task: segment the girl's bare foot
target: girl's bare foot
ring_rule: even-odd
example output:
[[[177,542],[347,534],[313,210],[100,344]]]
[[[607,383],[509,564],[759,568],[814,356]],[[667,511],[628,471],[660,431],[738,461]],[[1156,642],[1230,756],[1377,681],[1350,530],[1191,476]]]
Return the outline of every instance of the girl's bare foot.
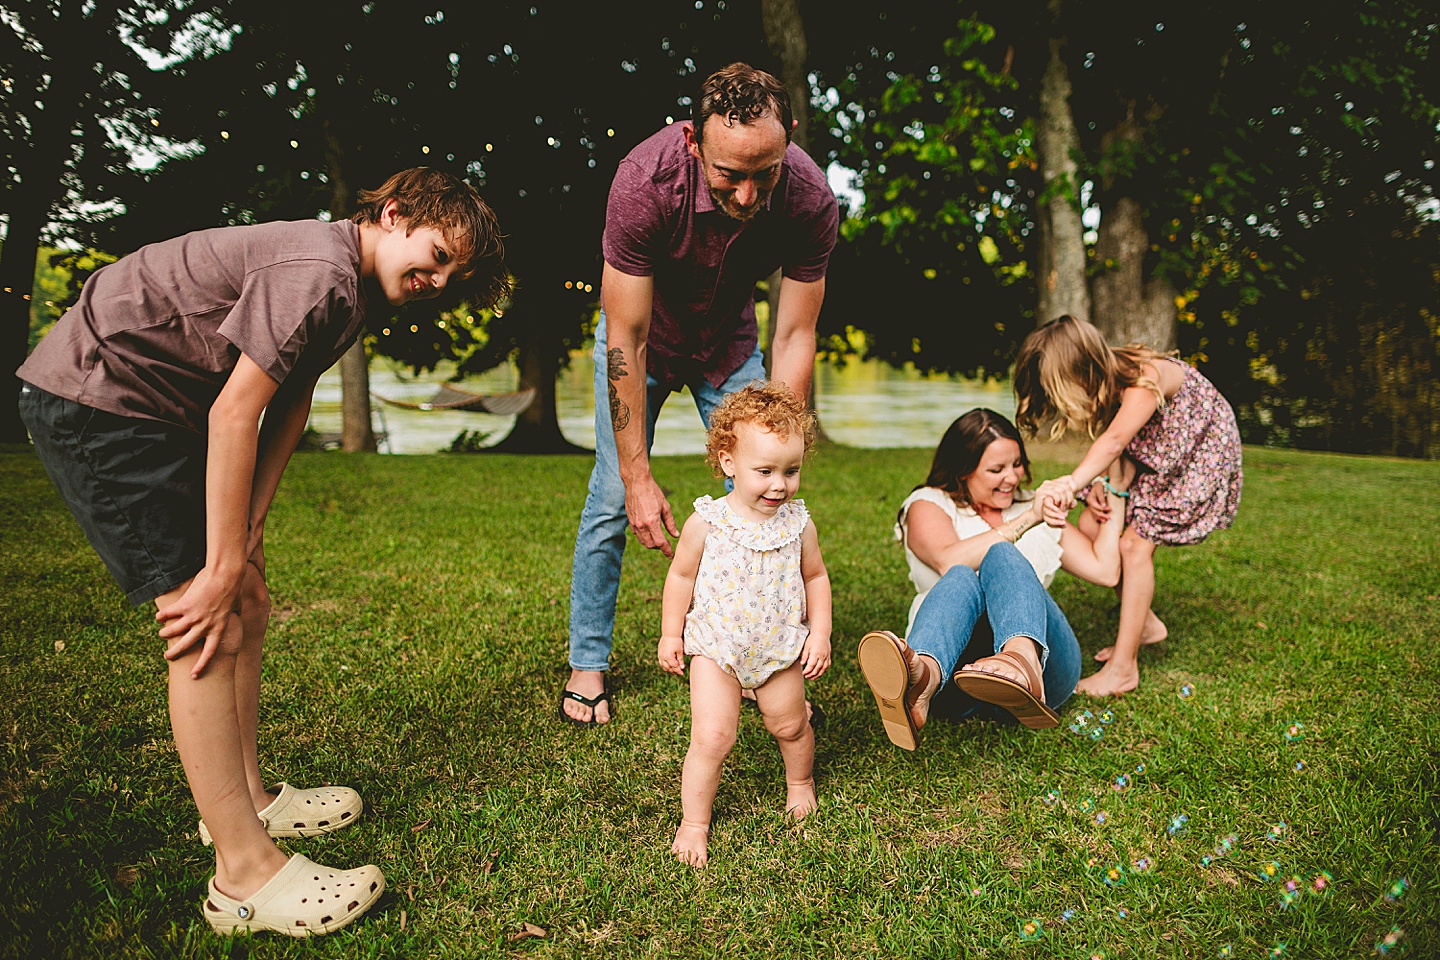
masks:
[[[1132,662],[1127,669],[1111,660],[1097,673],[1079,680],[1074,692],[1095,697],[1113,696],[1133,690],[1138,687],[1138,667]]]
[[[1154,644],[1164,641],[1168,635],[1168,628],[1151,609],[1142,630],[1141,641],[1142,646]],[[1114,649],[1112,645],[1097,652],[1094,658],[1097,662],[1106,663],[1111,657]]]
[[[819,806],[815,790],[814,778],[799,782],[787,782],[787,798],[785,812],[797,820],[802,820]]]
[[[708,860],[708,843],[709,825],[682,819],[672,844],[672,852],[680,861],[698,869],[704,867]]]

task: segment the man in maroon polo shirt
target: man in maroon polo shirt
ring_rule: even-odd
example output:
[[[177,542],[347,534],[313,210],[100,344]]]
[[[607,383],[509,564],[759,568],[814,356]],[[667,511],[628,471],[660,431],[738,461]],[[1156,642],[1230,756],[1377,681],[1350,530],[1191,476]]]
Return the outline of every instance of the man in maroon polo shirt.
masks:
[[[643,546],[674,555],[667,536],[679,536],[670,505],[650,471],[649,456],[655,419],[668,394],[689,386],[703,423],[725,395],[765,376],[755,318],[754,285],[779,267],[784,275],[773,325],[771,378],[804,398],[810,391],[815,351],[815,326],[824,295],[826,266],[838,232],[838,206],[823,171],[789,138],[794,122],[786,89],[770,74],[736,62],[707,77],[693,108],[693,123],[671,124],[640,144],[620,163],[610,191],[603,242],[602,310],[595,337],[596,459],[577,536],[572,575],[569,663],[573,671],[560,697],[560,718],[585,726],[610,720],[610,695],[606,682],[627,521]]]

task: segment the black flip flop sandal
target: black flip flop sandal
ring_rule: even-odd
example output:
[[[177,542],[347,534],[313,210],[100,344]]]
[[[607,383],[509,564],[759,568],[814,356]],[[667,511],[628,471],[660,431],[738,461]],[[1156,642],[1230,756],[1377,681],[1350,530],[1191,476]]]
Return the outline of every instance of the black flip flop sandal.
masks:
[[[607,680],[604,688],[600,694],[592,698],[587,698],[574,691],[567,689],[562,689],[557,707],[558,716],[561,720],[580,727],[592,727],[597,725],[594,719],[594,709],[599,702],[607,702],[611,707],[613,720],[613,710],[614,706]],[[564,702],[569,699],[591,708],[593,717],[587,721],[579,720],[569,715],[564,709]]]

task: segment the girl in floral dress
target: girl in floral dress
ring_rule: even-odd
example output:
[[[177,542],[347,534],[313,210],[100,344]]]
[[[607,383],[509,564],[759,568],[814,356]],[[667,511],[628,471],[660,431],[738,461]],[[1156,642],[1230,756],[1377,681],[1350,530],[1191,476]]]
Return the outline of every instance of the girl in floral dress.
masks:
[[[799,820],[815,809],[813,732],[807,716],[804,680],[818,678],[830,665],[831,592],[815,529],[803,502],[795,499],[803,459],[815,437],[814,419],[803,402],[780,386],[751,385],[729,396],[712,412],[707,440],[709,462],[734,485],[724,498],[699,497],[681,533],[664,587],[659,663],[667,672],[683,675],[689,654],[692,719],[691,740],[682,773],[682,818],[671,849],[681,861],[700,868],[707,862],[711,811],[722,765],[736,738],[742,688],[753,689],[768,731],[776,738],[784,761],[787,786],[786,812]]]
[[[1115,645],[1098,653],[1103,669],[1077,683],[1076,692],[1099,696],[1123,693],[1137,687],[1139,646],[1164,640],[1167,630],[1151,609],[1155,586],[1153,556],[1157,545],[1187,545],[1202,542],[1212,531],[1230,527],[1238,507],[1243,480],[1240,437],[1232,408],[1214,386],[1191,365],[1140,346],[1110,348],[1094,325],[1064,315],[1031,333],[1022,344],[1014,372],[1018,424],[1032,436],[1048,423],[1052,440],[1070,429],[1084,431],[1094,443],[1068,478],[1072,497],[1095,486],[1090,499],[1103,523],[1109,514],[1101,487],[1126,496],[1126,529],[1121,539],[1122,572],[1120,618]],[[1122,466],[1118,476],[1100,476],[1118,456]]]

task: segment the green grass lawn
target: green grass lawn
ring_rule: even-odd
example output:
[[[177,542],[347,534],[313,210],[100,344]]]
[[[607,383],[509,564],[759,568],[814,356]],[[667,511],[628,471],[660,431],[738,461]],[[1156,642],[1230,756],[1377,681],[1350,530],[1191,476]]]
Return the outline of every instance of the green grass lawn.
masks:
[[[565,667],[570,555],[590,464],[585,458],[297,456],[266,527],[274,603],[261,712],[261,768],[276,780],[354,785],[368,808],[355,828],[283,846],[336,866],[379,863],[390,889],[373,913],[343,932],[311,941],[215,938],[198,910],[214,862],[196,837],[195,815],[169,735],[161,656],[149,611],[128,608],[28,451],[0,456],[0,957],[696,957],[1220,957],[1273,957],[1365,957],[1397,926],[1408,957],[1440,955],[1437,817],[1440,464],[1247,449],[1247,486],[1237,525],[1198,547],[1159,551],[1157,605],[1172,640],[1142,654],[1141,689],[1116,701],[1072,701],[1063,713],[1089,708],[1102,738],[977,722],[932,721],[913,756],[888,744],[852,652],[869,628],[903,629],[912,592],[891,529],[895,507],[928,467],[929,451],[867,451],[825,446],[807,468],[801,492],[817,521],[834,589],[835,666],[810,689],[829,716],[818,737],[819,811],[800,826],[785,821],[782,763],[758,716],[747,710],[717,798],[709,868],[697,874],[669,856],[688,729],[687,687],[654,664],[665,559],[631,546],[621,592],[613,675],[618,718],[605,729],[575,730],[554,716]],[[1114,636],[1113,595],[1060,574],[1054,590],[1089,655]],[[718,490],[698,457],[659,459],[656,472],[683,516],[696,496]],[[1237,838],[1229,854],[1201,865],[1225,835]],[[1323,895],[1306,892],[1322,871],[1334,878]],[[1291,876],[1302,888],[1287,909],[1280,898]],[[1410,889],[1393,904],[1384,894],[1402,876]],[[1183,813],[1189,830],[1172,836],[1166,826]]]

